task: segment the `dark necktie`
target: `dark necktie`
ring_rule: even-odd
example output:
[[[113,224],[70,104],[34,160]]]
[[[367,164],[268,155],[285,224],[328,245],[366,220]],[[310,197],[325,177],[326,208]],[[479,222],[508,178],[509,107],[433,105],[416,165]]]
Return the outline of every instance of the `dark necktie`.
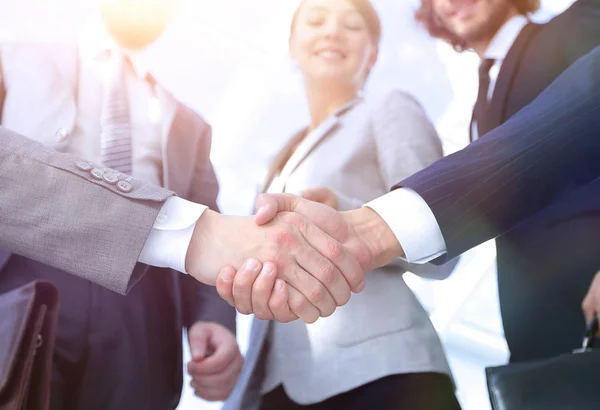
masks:
[[[479,66],[479,87],[478,94],[473,113],[473,118],[477,127],[477,135],[480,137],[489,131],[488,126],[488,107],[489,109],[488,95],[490,84],[490,77],[489,72],[495,61],[492,59],[484,59]]]
[[[129,106],[125,78],[125,70],[126,58],[120,50],[112,50],[110,57],[109,68],[104,86],[102,111],[101,116],[101,161],[103,165],[125,174],[132,175],[132,150]]]

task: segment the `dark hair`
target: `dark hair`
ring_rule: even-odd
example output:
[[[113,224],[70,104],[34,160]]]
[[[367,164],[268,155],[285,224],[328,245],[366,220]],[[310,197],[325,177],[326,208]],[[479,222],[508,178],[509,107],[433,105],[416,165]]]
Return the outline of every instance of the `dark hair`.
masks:
[[[421,0],[421,4],[419,8],[415,13],[415,19],[424,26],[432,37],[443,39],[449,43],[458,51],[463,51],[468,48],[464,41],[449,30],[442,24],[439,17],[435,12],[433,8],[432,0]],[[517,9],[520,14],[525,15],[537,11],[540,6],[540,0],[506,0],[511,2]]]
[[[365,21],[369,32],[375,43],[375,44],[379,44],[381,37],[381,23],[377,12],[369,0],[348,0],[362,17]],[[305,1],[301,1],[293,16],[290,31],[290,35],[292,35],[301,9]]]

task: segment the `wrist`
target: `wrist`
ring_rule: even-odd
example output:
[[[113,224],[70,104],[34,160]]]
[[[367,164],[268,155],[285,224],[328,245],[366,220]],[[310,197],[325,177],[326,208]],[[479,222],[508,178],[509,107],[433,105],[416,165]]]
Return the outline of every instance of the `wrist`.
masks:
[[[214,259],[214,255],[210,256],[209,244],[216,239],[214,234],[219,223],[219,219],[223,217],[218,213],[211,210],[207,209],[200,217],[196,223],[186,254],[185,266],[186,272],[205,284],[215,285],[217,276],[219,272],[216,267],[211,267],[210,261]]]
[[[359,209],[343,213],[347,219],[349,224],[353,229],[356,236],[364,242],[370,253],[370,260],[364,271],[369,271],[378,267],[386,265],[394,259],[404,255],[404,252],[394,233],[384,220],[378,213],[367,207],[363,207]]]

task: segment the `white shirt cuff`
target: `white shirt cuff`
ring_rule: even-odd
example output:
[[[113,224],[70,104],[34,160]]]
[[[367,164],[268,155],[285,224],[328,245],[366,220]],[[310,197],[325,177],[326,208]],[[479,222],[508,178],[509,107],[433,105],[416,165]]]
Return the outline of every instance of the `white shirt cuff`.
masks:
[[[446,253],[446,244],[436,219],[428,205],[416,192],[408,188],[399,188],[364,205],[378,213],[390,227],[405,252],[405,259],[411,263],[424,264]]]
[[[153,266],[171,268],[186,274],[185,261],[187,251],[196,222],[208,207],[173,196],[166,201],[159,213],[137,261]]]

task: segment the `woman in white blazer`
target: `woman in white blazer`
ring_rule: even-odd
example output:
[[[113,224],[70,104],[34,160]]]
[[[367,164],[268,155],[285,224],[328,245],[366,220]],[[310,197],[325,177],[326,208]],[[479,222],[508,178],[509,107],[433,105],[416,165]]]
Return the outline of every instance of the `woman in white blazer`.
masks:
[[[442,156],[442,148],[436,133],[419,104],[404,92],[391,92],[383,98],[370,99],[361,96],[361,90],[376,60],[380,35],[380,20],[369,1],[323,0],[303,0],[295,14],[291,29],[290,50],[303,75],[311,118],[309,126],[293,136],[272,162],[264,187],[266,192],[287,192],[301,195],[341,210],[350,210],[386,193],[393,184],[429,165]],[[364,275],[367,287],[332,315],[309,325],[300,320],[282,323],[254,319],[245,367],[225,409],[361,409],[452,410],[461,409],[455,397],[449,368],[439,339],[426,313],[402,278],[407,266],[397,262]],[[252,273],[260,280],[274,280],[272,275],[259,275],[260,264],[251,272],[239,271],[233,280]],[[192,381],[193,386],[202,387],[201,376]],[[431,267],[442,276],[448,274],[447,270]]]

